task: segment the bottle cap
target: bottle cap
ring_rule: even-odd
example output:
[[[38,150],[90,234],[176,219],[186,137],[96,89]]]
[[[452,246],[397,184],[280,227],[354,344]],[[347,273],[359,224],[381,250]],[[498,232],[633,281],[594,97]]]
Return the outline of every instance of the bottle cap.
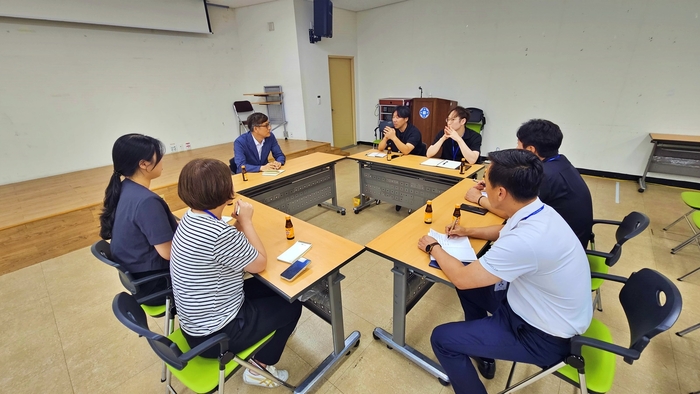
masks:
[[[432,204],[432,200],[427,200],[427,204]]]
[[[290,220],[291,218],[291,216],[289,215],[287,215],[285,216],[286,220]]]

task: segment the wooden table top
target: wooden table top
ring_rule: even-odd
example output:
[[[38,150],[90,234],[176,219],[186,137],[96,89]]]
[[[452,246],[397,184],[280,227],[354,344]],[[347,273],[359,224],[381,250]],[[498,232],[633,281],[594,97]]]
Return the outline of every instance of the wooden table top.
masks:
[[[696,143],[700,144],[700,136],[688,135],[670,134],[650,133],[650,138],[651,136],[652,141],[668,141],[679,142],[692,143]]]
[[[250,188],[284,178],[304,171],[313,168],[342,160],[345,157],[337,155],[320,152],[316,152],[311,154],[288,160],[281,168],[285,171],[280,174],[273,176],[265,176],[260,172],[247,172],[248,181],[243,181],[241,173],[232,175],[236,196],[240,192]]]
[[[390,161],[387,161],[386,157],[381,158],[375,157],[368,157],[367,154],[380,151],[375,149],[371,149],[366,151],[358,153],[348,156],[348,158],[361,161],[372,162],[389,165],[421,171],[435,173],[460,178],[467,178],[483,168],[483,165],[477,164],[472,165],[466,170],[464,174],[460,174],[458,169],[449,169],[438,167],[423,165],[419,164],[429,159],[427,157],[414,155],[404,155],[394,158]]]
[[[333,271],[339,269],[363,251],[365,247],[296,218],[292,218],[295,235],[295,239],[287,241],[285,230],[285,213],[243,196],[238,195],[237,198],[250,203],[254,206],[253,222],[257,233],[261,238],[268,257],[267,269],[256,275],[265,281],[279,293],[284,295],[290,300],[296,299],[315,283],[329,275]],[[311,260],[311,265],[294,280],[290,282],[280,278],[280,273],[290,266],[280,261],[276,258],[297,241],[311,242],[312,246],[303,256]],[[227,206],[224,210],[223,216],[231,216],[234,206]],[[184,209],[174,212],[175,216],[182,217],[188,209]]]
[[[420,237],[427,234],[431,228],[441,233],[445,233],[445,226],[451,224],[454,205],[463,203],[474,205],[463,198],[467,191],[475,182],[469,178],[461,181],[437,197],[432,200],[433,212],[433,223],[429,224],[424,224],[424,206],[406,218],[383,233],[366,245],[368,249],[387,258],[404,263],[415,269],[448,282],[450,282],[441,270],[429,266],[430,259],[428,254],[418,249],[417,244]],[[461,211],[461,225],[467,227],[477,227],[501,224],[505,220],[492,213],[481,215]],[[470,243],[477,254],[486,245],[487,241],[470,237]]]

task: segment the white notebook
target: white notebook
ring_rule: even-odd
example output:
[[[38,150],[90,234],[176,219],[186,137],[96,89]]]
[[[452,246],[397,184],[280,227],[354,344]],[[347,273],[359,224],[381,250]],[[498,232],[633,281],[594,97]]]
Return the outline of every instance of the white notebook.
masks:
[[[476,260],[477,258],[476,254],[471,246],[468,237],[456,237],[448,238],[447,234],[440,233],[430,228],[428,235],[434,238],[439,242],[442,249],[452,256],[463,262],[471,262]],[[432,255],[430,259],[434,260]]]
[[[280,261],[290,264],[296,261],[302,256],[313,246],[309,243],[301,241],[297,241],[296,243],[289,248],[279,256],[276,258]]]
[[[382,158],[386,156],[388,154],[381,152],[372,152],[367,154],[366,155],[366,156],[371,157],[375,157]]]
[[[421,165],[432,166],[445,168],[452,169],[458,169],[461,163],[458,161],[447,160],[441,159],[429,159],[421,163]]]

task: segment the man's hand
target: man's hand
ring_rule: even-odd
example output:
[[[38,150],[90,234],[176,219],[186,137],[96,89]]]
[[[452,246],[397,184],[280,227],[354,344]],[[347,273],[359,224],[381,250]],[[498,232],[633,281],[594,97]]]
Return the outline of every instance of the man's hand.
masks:
[[[421,251],[425,252],[427,244],[428,245],[437,242],[433,237],[427,235],[423,235],[418,241],[418,247]]]
[[[474,203],[478,203],[478,199],[482,196],[481,190],[482,192],[484,185],[482,184],[478,184],[469,189],[465,196],[465,199],[469,201]]]
[[[385,139],[390,140],[396,137],[396,131],[394,128],[387,126],[386,126],[383,131],[384,133],[384,138],[387,138]]]
[[[281,166],[281,164],[279,162],[275,161],[273,162],[271,162],[265,165],[260,167],[261,171],[265,171],[276,170],[280,168]]]
[[[452,139],[455,141],[457,141],[461,139],[461,138],[456,131],[452,129],[448,126],[445,126],[444,131],[444,135],[446,138]]]
[[[454,229],[453,227],[452,229],[450,225],[445,226],[445,232],[448,236],[449,237],[460,237],[467,236],[467,232],[465,228],[459,225],[455,225]]]

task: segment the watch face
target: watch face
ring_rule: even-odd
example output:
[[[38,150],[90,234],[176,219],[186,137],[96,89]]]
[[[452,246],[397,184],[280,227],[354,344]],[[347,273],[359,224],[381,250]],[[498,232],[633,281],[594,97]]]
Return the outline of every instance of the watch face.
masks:
[[[427,244],[429,245],[426,245],[425,251],[428,253],[430,253],[431,250],[433,245],[431,244]]]

